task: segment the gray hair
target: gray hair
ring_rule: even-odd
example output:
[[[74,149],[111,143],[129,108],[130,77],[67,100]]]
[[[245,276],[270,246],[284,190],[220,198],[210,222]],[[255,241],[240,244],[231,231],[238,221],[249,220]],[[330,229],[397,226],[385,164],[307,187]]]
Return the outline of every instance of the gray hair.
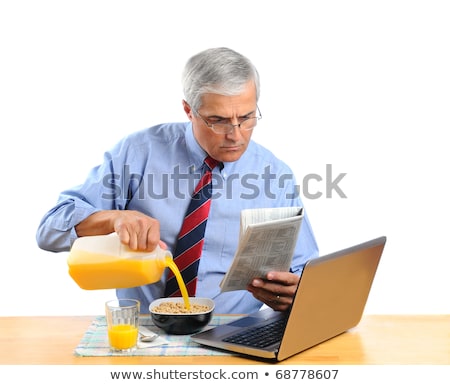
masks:
[[[248,58],[228,48],[221,47],[208,49],[197,54],[190,58],[185,66],[182,78],[183,89],[186,102],[196,111],[201,107],[202,100],[202,96],[207,93],[211,93],[228,96],[238,95],[249,81],[254,81],[256,89],[256,102],[259,98],[260,88],[259,75],[257,69]]]

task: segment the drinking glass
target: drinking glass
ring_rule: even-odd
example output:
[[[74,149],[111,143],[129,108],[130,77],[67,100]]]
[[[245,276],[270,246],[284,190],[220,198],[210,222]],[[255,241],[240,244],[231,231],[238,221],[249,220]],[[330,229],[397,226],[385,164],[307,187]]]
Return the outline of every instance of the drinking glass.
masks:
[[[131,352],[136,349],[138,340],[139,315],[140,309],[140,301],[133,299],[115,299],[106,302],[105,306],[107,325],[109,344],[112,352],[125,353]]]

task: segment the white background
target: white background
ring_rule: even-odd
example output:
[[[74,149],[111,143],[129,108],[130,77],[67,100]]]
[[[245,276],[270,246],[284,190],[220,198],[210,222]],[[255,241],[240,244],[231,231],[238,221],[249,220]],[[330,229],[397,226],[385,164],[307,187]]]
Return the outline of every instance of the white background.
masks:
[[[304,199],[322,254],[385,234],[389,238],[365,313],[450,313],[448,270],[449,162],[447,135],[450,127],[450,13],[447,1],[253,1],[249,0],[205,1],[15,1],[0,4],[0,123],[2,131],[1,172],[1,204],[0,315],[102,314],[104,301],[115,296],[114,291],[83,291],[67,276],[66,253],[54,254],[38,249],[34,235],[42,215],[55,204],[59,191],[82,182],[91,167],[102,161],[103,152],[128,133],[162,122],[185,120],[181,105],[180,75],[186,59],[199,51],[214,46],[228,46],[250,57],[258,67],[262,81],[261,109],[263,117],[253,137],[292,166],[300,182],[305,175],[314,173],[325,177],[326,164],[332,164],[334,176],[347,173],[339,185],[348,197]],[[310,184],[310,192],[325,191],[323,183]]]

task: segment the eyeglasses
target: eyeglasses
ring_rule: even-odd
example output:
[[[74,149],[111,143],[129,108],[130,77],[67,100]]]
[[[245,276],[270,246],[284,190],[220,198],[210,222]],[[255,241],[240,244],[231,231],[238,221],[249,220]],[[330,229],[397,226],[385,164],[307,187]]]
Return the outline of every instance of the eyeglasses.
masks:
[[[235,127],[239,128],[241,130],[248,131],[253,129],[257,125],[257,121],[262,118],[260,111],[257,105],[257,115],[253,117],[238,118],[239,122],[238,124],[226,123],[220,122],[223,120],[230,120],[228,119],[220,119],[220,121],[212,123],[208,121],[197,112],[199,111],[193,110],[195,114],[199,116],[207,126],[211,129],[217,134],[228,134],[232,133]]]

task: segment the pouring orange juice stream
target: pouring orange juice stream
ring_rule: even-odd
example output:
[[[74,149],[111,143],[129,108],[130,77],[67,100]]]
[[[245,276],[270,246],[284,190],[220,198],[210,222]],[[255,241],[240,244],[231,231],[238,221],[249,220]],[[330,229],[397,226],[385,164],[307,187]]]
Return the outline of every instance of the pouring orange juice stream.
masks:
[[[185,306],[189,311],[191,307],[187,290],[179,269],[173,260],[172,255],[168,250],[163,250],[158,247],[151,253],[131,251],[121,243],[117,235],[115,233],[108,235],[79,237],[74,243],[68,256],[69,274],[82,289],[90,290],[126,288],[139,286],[154,283],[160,280],[166,267],[170,268],[177,280]]]
[[[186,309],[190,310],[191,309],[188,292],[183,279],[179,270],[177,266],[171,257],[166,256],[165,261],[165,265],[170,268],[173,273],[175,276],[181,292],[184,302]]]

